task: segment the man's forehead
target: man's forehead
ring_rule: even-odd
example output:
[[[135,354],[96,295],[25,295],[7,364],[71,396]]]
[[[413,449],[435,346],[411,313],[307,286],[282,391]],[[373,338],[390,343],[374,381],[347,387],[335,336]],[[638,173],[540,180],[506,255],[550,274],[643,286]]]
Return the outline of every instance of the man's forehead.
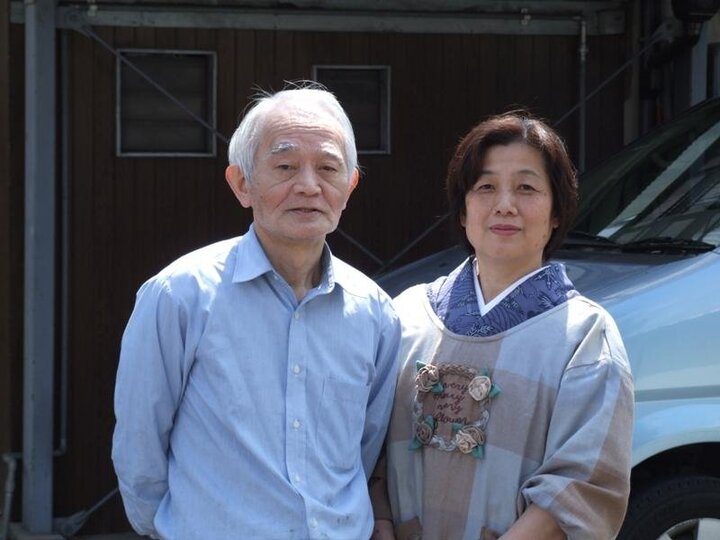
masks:
[[[330,138],[344,140],[344,131],[338,120],[325,111],[312,109],[293,107],[286,105],[269,110],[262,124],[264,135],[268,135],[273,138],[282,133],[301,132],[313,133],[319,135],[325,134]]]
[[[320,149],[324,152],[343,154],[344,133],[338,124],[321,117],[313,118],[300,118],[289,116],[274,116],[267,119],[263,127],[261,146],[268,148],[271,154],[276,154],[295,151],[305,148],[311,147]]]

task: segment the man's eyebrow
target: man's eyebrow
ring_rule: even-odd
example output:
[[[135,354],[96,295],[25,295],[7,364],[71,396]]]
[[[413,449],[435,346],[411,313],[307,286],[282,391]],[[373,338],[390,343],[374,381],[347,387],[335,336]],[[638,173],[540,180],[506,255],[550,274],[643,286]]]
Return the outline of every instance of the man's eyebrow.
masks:
[[[270,155],[276,155],[288,152],[299,150],[299,145],[289,142],[280,142],[273,145],[270,149]],[[344,157],[342,153],[332,150],[324,149],[320,151],[323,158],[344,162]]]
[[[344,157],[341,152],[337,152],[333,150],[321,150],[321,155],[326,158],[342,161],[344,161]]]
[[[276,144],[271,147],[270,152],[273,155],[281,153],[290,151],[297,150],[297,145],[287,142],[281,142]]]

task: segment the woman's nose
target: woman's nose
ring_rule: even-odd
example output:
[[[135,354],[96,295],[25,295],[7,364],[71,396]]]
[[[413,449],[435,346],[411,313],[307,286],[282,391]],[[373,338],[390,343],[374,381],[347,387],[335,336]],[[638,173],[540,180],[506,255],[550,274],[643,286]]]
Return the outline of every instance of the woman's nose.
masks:
[[[510,190],[499,190],[495,200],[494,211],[500,214],[516,213],[515,194]]]

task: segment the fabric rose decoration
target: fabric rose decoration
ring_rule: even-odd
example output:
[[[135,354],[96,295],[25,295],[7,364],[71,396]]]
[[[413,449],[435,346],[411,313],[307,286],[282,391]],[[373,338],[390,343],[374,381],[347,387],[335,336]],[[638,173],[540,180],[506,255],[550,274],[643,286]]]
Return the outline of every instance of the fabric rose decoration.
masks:
[[[473,399],[477,401],[481,401],[488,397],[492,386],[489,376],[481,375],[473,378],[469,384],[468,391]]]
[[[423,364],[418,362],[417,367],[418,371],[415,380],[418,390],[422,392],[427,392],[440,393],[444,389],[440,381],[440,374],[437,366],[430,364]]]
[[[468,385],[468,392],[471,396],[471,397],[477,401],[482,401],[487,398],[492,398],[501,392],[498,386],[494,384],[487,374],[482,374],[473,378]]]
[[[414,431],[414,436],[410,446],[411,449],[417,449],[430,443],[434,434],[436,426],[436,421],[434,417],[429,414],[418,421],[415,422],[413,427]]]
[[[455,431],[454,442],[459,451],[465,454],[471,454],[475,457],[482,458],[484,454],[485,435],[482,429],[476,426],[471,425],[467,426],[461,426],[458,424],[453,424],[453,431]]]

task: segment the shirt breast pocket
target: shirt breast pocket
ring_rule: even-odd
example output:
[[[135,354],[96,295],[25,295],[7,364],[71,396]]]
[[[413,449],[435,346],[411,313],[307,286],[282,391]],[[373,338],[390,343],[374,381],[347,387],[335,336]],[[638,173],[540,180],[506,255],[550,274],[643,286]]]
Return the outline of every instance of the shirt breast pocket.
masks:
[[[323,382],[321,409],[317,426],[317,436],[318,454],[324,457],[324,464],[336,470],[349,471],[359,464],[361,455],[361,443],[365,422],[365,416],[370,386],[357,385],[329,378],[325,378]]]

